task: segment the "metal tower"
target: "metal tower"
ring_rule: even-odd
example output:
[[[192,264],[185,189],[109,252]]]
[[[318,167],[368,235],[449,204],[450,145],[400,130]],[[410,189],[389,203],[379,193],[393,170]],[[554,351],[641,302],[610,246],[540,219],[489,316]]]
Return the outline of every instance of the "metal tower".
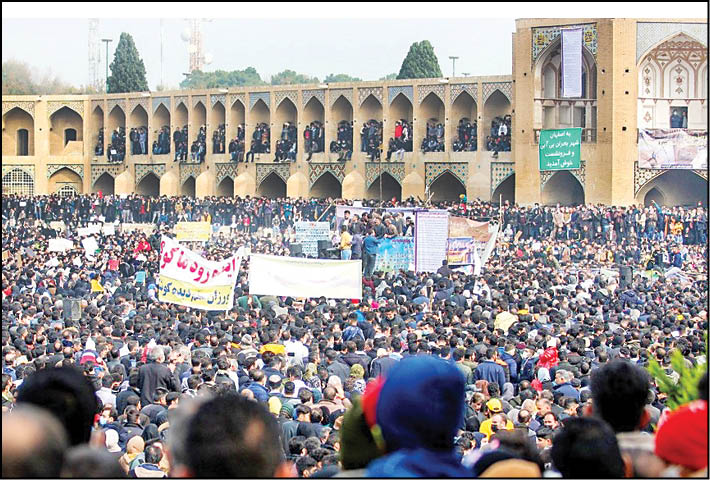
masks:
[[[202,71],[205,64],[211,63],[212,59],[212,55],[210,54],[205,55],[203,47],[203,37],[201,29],[202,22],[211,22],[211,19],[186,19],[190,26],[184,30],[181,38],[188,43],[189,63],[189,72],[191,73],[196,70]]]
[[[102,82],[100,78],[100,51],[98,31],[99,23],[99,19],[93,18],[95,19],[89,19],[88,44],[88,86],[94,87],[97,91],[101,91]]]

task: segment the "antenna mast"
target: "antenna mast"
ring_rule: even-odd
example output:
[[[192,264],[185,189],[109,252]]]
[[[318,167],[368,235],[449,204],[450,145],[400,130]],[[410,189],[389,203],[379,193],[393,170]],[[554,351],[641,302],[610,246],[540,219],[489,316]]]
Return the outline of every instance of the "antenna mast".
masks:
[[[89,20],[88,43],[88,86],[94,87],[98,91],[102,90],[99,69],[100,71],[100,51],[98,33],[99,19],[94,18]]]

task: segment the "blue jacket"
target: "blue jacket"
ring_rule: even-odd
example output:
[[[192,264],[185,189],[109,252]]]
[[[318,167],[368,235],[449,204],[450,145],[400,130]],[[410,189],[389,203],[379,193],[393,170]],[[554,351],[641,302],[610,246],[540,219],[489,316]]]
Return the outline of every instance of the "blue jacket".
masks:
[[[462,465],[460,458],[454,451],[442,452],[437,452],[421,448],[416,449],[402,449],[374,460],[369,464],[366,470],[366,477],[377,477],[381,478],[394,477],[455,478],[464,477],[471,478],[474,472]]]
[[[267,403],[269,397],[267,389],[262,385],[253,381],[247,388],[253,392],[256,400],[261,403]]]
[[[501,393],[503,390],[503,386],[506,382],[505,371],[503,367],[490,360],[486,360],[478,365],[474,373],[474,380],[485,380],[491,383],[498,383]]]
[[[367,236],[363,242],[363,251],[368,254],[372,255],[376,255],[378,251],[378,247],[380,243],[380,240],[373,236]]]
[[[499,347],[499,356],[508,366],[510,374],[510,379],[512,383],[517,383],[518,379],[517,364],[514,357],[504,351],[503,347]]]
[[[554,386],[554,390],[561,392],[564,396],[568,396],[574,398],[578,403],[580,400],[580,393],[573,387],[572,387],[570,383],[565,383]]]

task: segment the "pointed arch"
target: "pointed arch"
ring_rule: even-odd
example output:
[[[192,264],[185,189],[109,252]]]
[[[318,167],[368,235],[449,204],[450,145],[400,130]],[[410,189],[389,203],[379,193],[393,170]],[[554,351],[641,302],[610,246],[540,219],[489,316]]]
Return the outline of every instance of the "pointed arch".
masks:
[[[88,147],[93,148],[93,155],[102,156],[105,151],[106,132],[104,130],[104,111],[102,105],[96,105],[93,109],[90,116],[90,123],[91,143]],[[100,148],[97,152],[97,146],[98,148],[100,142]]]
[[[504,203],[507,201],[511,204],[515,204],[515,173],[512,173],[504,179],[496,188],[493,193],[490,201],[493,203]]]
[[[230,108],[229,119],[229,126],[230,128],[229,137],[234,139],[237,135],[237,131],[239,126],[244,126],[245,122],[245,105],[238,97],[232,104]],[[246,136],[245,139],[246,142]]]
[[[554,205],[558,204],[567,206],[574,205],[580,205],[585,203],[585,195],[583,186],[577,178],[567,170],[555,172],[543,185],[541,199],[543,205]]]
[[[382,122],[383,118],[383,107],[381,102],[373,94],[369,94],[361,104],[359,108],[359,114],[361,119],[364,120],[374,119],[378,121],[378,122]]]
[[[153,115],[153,121],[154,129],[159,131],[162,127],[166,126],[170,129],[171,121],[171,117],[170,112],[166,106],[161,103],[156,109]]]
[[[210,130],[207,136],[207,151],[216,154],[226,153],[228,141],[226,134],[226,109],[221,101],[216,101],[212,107],[210,115]],[[221,136],[223,140],[222,145],[214,145],[213,138],[216,131],[219,136],[219,131],[223,132]]]
[[[411,123],[413,118],[413,107],[412,103],[404,93],[400,92],[395,97],[390,104],[389,112],[393,127],[395,121],[402,119],[404,119]]]
[[[48,184],[48,191],[51,193],[56,193],[63,187],[73,187],[78,194],[83,193],[83,182],[81,176],[69,168],[63,167],[56,171],[49,177]]]
[[[367,190],[367,199],[380,199],[380,176],[382,179],[382,200],[389,200],[394,197],[399,201],[401,200],[402,192],[402,186],[389,172],[382,172],[382,174],[377,177]]]
[[[708,203],[708,180],[691,170],[676,169],[665,171],[642,186],[636,194],[636,199],[637,203],[644,203],[647,199],[660,197],[666,203],[662,204],[656,200],[659,204],[669,206],[695,206],[699,201],[703,206],[707,207]],[[652,194],[653,189],[658,193]]]
[[[303,120],[305,125],[309,124],[314,121],[317,121],[324,125],[325,123],[325,111],[323,103],[315,96],[312,96],[308,101],[305,106],[303,112]]]
[[[2,118],[2,152],[3,156],[34,156],[34,118],[25,109],[18,107],[14,107],[4,114]]]
[[[534,76],[534,98],[559,98],[561,50],[561,34],[545,48],[536,59],[533,70]],[[597,82],[597,68],[595,56],[584,44],[582,50],[582,69],[583,73],[582,98],[588,98],[593,99],[597,98],[596,90]],[[549,79],[550,84],[546,84],[544,74],[547,70],[549,76],[553,71],[555,74],[554,90]],[[552,70],[548,69],[547,66],[553,66]]]
[[[234,197],[234,181],[231,177],[227,176],[218,184],[216,191],[216,196],[223,197]]]
[[[342,194],[342,186],[340,181],[329,171],[325,171],[315,180],[310,189],[310,196],[313,198],[341,198]]]
[[[432,201],[455,201],[459,199],[461,194],[465,194],[466,192],[465,186],[462,181],[449,170],[445,170],[437,177],[432,181],[429,187],[429,190],[432,195]]]
[[[125,113],[120,105],[116,104],[110,111],[108,117],[108,121],[107,130],[105,130],[104,137],[105,142],[107,145],[111,143],[111,139],[112,133],[118,129],[125,130],[126,126],[126,117]]]
[[[113,195],[115,190],[115,180],[113,176],[108,172],[104,172],[95,181],[92,186],[92,193],[97,193],[101,191],[103,195]]]
[[[192,197],[195,197],[196,189],[196,180],[193,175],[189,175],[183,182],[181,186],[181,195]]]
[[[152,197],[158,197],[160,194],[160,180],[156,174],[151,172],[144,176],[136,186],[136,192],[138,195]]]
[[[274,170],[262,180],[257,189],[257,195],[266,197],[271,199],[280,198],[286,198],[287,194],[287,183]]]
[[[64,105],[50,116],[50,130],[49,134],[50,140],[50,155],[62,155],[65,153],[66,141],[66,132],[69,131],[69,138],[72,138],[71,130],[74,130],[73,136],[74,140],[79,142],[83,141],[83,119],[76,111]]]
[[[30,196],[34,195],[34,179],[32,175],[22,168],[13,168],[2,176],[2,194],[7,195],[13,194],[17,195]]]
[[[276,125],[282,125],[287,122],[293,125],[297,125],[298,121],[298,112],[295,104],[291,100],[290,98],[284,97],[277,107],[275,113],[275,121]]]
[[[418,148],[422,140],[427,134],[427,124],[433,124],[435,126],[439,124],[445,125],[446,113],[444,103],[438,95],[432,91],[420,102],[419,109],[420,120],[414,125],[415,137],[414,142]]]
[[[191,128],[189,133],[190,137],[190,143],[196,140],[200,130],[201,126],[206,126],[207,120],[207,111],[205,105],[201,100],[197,100],[194,105],[191,113],[190,124]]]

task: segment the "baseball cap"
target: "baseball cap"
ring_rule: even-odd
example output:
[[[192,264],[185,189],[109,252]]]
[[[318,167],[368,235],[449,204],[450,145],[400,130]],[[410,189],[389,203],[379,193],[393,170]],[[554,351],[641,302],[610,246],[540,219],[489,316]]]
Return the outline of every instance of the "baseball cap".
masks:
[[[498,413],[502,411],[502,404],[500,400],[498,399],[492,398],[494,399],[489,400],[486,405],[487,407],[491,412]]]
[[[708,416],[707,401],[697,400],[679,408],[670,414],[665,421],[660,422],[655,438],[655,452],[657,456],[670,463],[685,466],[697,470],[705,468],[708,464]]]

